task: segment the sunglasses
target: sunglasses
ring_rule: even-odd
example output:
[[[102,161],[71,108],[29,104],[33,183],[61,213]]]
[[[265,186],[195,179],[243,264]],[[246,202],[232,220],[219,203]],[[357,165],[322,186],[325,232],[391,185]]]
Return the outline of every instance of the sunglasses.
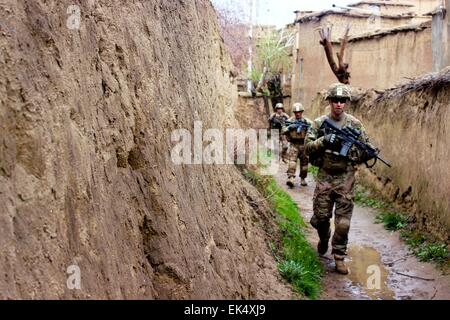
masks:
[[[339,103],[344,104],[348,102],[348,99],[346,98],[331,98],[331,100],[330,98],[331,102],[335,103]]]

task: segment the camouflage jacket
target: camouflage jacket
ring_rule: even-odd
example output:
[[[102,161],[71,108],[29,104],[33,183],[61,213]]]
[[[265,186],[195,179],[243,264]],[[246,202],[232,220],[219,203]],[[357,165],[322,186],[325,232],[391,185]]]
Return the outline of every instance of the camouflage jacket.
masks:
[[[305,143],[305,139],[307,136],[313,124],[311,120],[303,116],[301,120],[307,124],[309,124],[310,128],[309,130],[303,130],[299,133],[295,130],[289,130],[288,126],[284,126],[282,130],[282,134],[286,135],[289,142],[297,144],[301,144]],[[288,120],[293,122],[296,121],[295,115]]]
[[[281,129],[284,127],[285,123],[286,120],[289,119],[289,116],[285,113],[284,112],[280,114],[279,114],[275,112],[270,116],[268,121],[271,129]]]
[[[342,157],[335,151],[325,148],[323,141],[323,133],[319,129],[326,118],[332,121],[336,126],[341,128],[349,126],[358,130],[361,131],[360,140],[365,143],[369,143],[369,140],[366,134],[363,124],[356,118],[350,114],[344,113],[343,119],[338,122],[332,119],[330,115],[324,115],[314,120],[312,127],[307,134],[305,152],[307,156],[309,156],[311,164],[332,171],[343,171],[354,168],[358,162],[360,156],[356,148],[352,148],[347,158]]]

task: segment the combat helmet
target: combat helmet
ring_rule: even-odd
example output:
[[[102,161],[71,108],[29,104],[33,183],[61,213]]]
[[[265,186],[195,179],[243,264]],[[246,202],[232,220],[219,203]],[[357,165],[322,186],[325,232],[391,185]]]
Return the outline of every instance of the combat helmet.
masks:
[[[326,99],[328,100],[332,98],[346,98],[350,100],[351,100],[351,91],[350,87],[344,84],[340,83],[335,83],[331,85],[327,91],[326,95]]]
[[[296,112],[303,112],[305,110],[302,104],[298,102],[296,103],[294,103],[292,111],[295,113]]]
[[[284,107],[282,103],[277,103],[275,107],[275,111],[278,109],[283,109],[284,111]]]

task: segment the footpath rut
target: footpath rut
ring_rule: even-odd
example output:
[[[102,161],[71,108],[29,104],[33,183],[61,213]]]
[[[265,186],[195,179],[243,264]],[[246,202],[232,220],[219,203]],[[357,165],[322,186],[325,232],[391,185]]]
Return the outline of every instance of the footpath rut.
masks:
[[[331,253],[331,244],[327,255],[320,257],[325,269],[325,273],[323,281],[323,292],[319,299],[397,299],[401,300],[416,299],[450,299],[450,275],[444,275],[433,264],[421,262],[412,254],[400,239],[398,232],[392,232],[385,230],[382,224],[375,224],[376,210],[355,205],[349,236],[349,245],[347,261],[350,269],[349,275],[344,276],[334,272],[334,261]],[[299,207],[300,212],[308,226],[306,231],[308,240],[316,249],[318,237],[314,229],[308,224],[313,213],[312,205],[315,183],[310,175],[307,179],[308,187],[301,187],[297,178],[294,190],[286,187],[286,165],[282,164],[274,177],[281,188],[287,191]],[[372,289],[376,282],[371,277],[376,273],[380,273],[381,279],[379,288]],[[334,228],[334,221],[332,221],[332,233]]]

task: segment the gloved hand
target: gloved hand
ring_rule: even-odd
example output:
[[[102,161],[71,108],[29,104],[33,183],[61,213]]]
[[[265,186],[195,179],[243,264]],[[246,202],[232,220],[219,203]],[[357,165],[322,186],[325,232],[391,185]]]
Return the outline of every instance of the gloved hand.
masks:
[[[275,117],[274,118],[273,116],[272,121],[273,124],[282,125],[281,120],[279,118]]]
[[[332,133],[325,135],[323,141],[324,146],[328,147],[332,147],[333,146],[337,143],[338,139],[336,135],[337,134],[330,134]]]
[[[361,152],[359,158],[361,163],[363,163],[373,159],[374,157],[374,155],[370,155],[369,153],[365,152]],[[376,150],[376,154],[378,154],[379,150],[378,149],[374,149]]]

